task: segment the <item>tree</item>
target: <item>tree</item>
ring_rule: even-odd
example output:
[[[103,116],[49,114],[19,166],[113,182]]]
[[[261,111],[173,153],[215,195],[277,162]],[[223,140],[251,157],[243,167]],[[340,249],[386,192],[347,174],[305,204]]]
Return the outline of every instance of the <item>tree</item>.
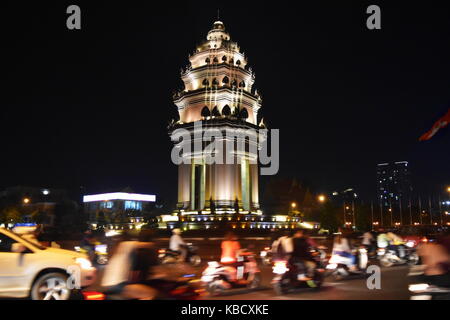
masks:
[[[314,211],[317,215],[317,220],[321,223],[321,227],[330,231],[331,232],[336,232],[340,225],[340,221],[338,217],[340,209],[341,208],[336,206],[331,202],[326,202],[316,210]]]

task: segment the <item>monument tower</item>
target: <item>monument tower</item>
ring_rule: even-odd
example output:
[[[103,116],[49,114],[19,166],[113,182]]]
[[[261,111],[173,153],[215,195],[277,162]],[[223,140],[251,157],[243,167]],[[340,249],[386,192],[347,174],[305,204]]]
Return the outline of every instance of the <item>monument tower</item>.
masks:
[[[203,152],[193,152],[182,154],[190,161],[178,165],[178,211],[184,216],[196,215],[206,221],[213,221],[215,217],[225,217],[232,214],[261,215],[258,193],[258,176],[257,151],[260,147],[258,140],[245,139],[246,148],[244,152],[237,152],[227,144],[225,132],[250,131],[256,132],[264,123],[258,124],[258,114],[262,101],[254,86],[255,76],[248,64],[247,58],[236,42],[232,41],[222,21],[215,21],[205,40],[195,48],[195,52],[189,56],[189,65],[180,72],[184,88],[174,93],[174,103],[178,109],[179,121],[173,120],[169,127],[169,132],[175,144],[174,133],[178,128],[190,131],[190,139],[182,143],[193,145],[205,130],[210,129],[223,133],[223,153],[233,157],[234,163],[227,162],[208,164]],[[200,124],[202,129],[195,132]],[[239,141],[235,140],[232,144],[236,145]],[[251,149],[248,144],[253,144]]]

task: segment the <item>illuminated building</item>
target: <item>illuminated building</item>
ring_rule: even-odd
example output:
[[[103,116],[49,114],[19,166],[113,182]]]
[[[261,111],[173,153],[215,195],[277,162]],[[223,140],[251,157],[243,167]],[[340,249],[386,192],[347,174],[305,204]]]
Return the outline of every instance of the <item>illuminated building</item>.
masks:
[[[377,164],[377,185],[378,199],[383,207],[397,206],[401,202],[409,201],[411,195],[412,189],[409,166],[408,161],[403,161],[399,162]]]
[[[258,151],[261,146],[260,136],[255,140],[240,136],[229,138],[228,132],[256,132],[265,126],[261,120],[258,124],[258,112],[262,104],[262,99],[254,87],[255,76],[238,44],[232,40],[222,21],[215,21],[206,38],[189,57],[189,64],[181,73],[183,88],[174,94],[174,103],[178,110],[179,120],[171,123],[169,127],[169,134],[177,149],[181,144],[175,136],[178,129],[188,132],[188,138],[182,141],[183,146],[191,146],[201,139],[207,130],[214,130],[222,135],[217,141],[222,145],[224,157],[231,155],[232,163],[223,158],[221,163],[209,163],[205,154],[205,142],[201,141],[200,150],[196,149],[192,152],[182,153],[183,162],[178,165],[178,192],[177,211],[170,215],[159,216],[160,228],[179,226],[186,230],[202,228],[206,229],[224,226],[246,229],[292,228],[297,227],[301,221],[299,217],[288,217],[287,212],[271,216],[263,216],[259,203],[258,184]],[[241,143],[246,147],[236,152],[235,147]],[[202,129],[197,129],[200,123]]]
[[[147,222],[145,215],[152,207],[156,200],[156,196],[147,194],[138,194],[124,191],[130,191],[125,189],[123,192],[119,192],[96,194],[83,196],[84,209],[90,224],[93,229],[101,227],[108,229],[138,229]]]
[[[258,111],[261,106],[261,98],[253,88],[254,76],[247,63],[247,59],[236,42],[232,41],[222,22],[216,21],[207,36],[207,40],[200,44],[189,58],[190,65],[180,74],[185,88],[174,95],[174,102],[178,109],[180,120],[170,127],[170,135],[176,129],[181,128],[189,130],[194,138],[194,122],[201,121],[203,128],[216,129],[223,133],[224,155],[228,152],[225,134],[225,130],[249,129],[258,130],[257,117]],[[250,159],[257,159],[257,154],[247,150],[242,154],[234,154],[234,164],[225,163],[205,164],[205,157],[202,153],[186,155],[192,163],[178,165],[178,208],[187,213],[209,213],[213,211],[218,214],[234,213],[237,207],[241,213],[260,214],[258,194],[258,167],[257,163],[251,163]]]

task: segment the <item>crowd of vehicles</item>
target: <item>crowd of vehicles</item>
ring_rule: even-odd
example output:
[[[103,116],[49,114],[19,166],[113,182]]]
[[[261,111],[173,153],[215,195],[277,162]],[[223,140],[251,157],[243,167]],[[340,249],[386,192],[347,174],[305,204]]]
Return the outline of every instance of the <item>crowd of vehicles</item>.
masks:
[[[433,241],[433,237],[413,236],[404,239],[404,243],[382,247],[363,245],[361,239],[352,240],[351,255],[344,255],[320,245],[310,245],[309,250],[311,259],[295,259],[288,255],[280,258],[279,254],[273,251],[274,246],[267,246],[257,254],[249,249],[239,249],[236,262],[209,261],[203,271],[189,272],[183,266],[181,275],[174,278],[157,277],[146,280],[145,284],[134,283],[129,286],[101,291],[86,291],[96,280],[97,267],[106,266],[109,261],[109,246],[96,238],[91,241],[87,247],[84,241],[72,251],[44,246],[22,235],[0,228],[0,297],[19,298],[29,298],[37,300],[65,300],[82,295],[85,300],[111,300],[140,299],[140,294],[133,296],[133,292],[140,292],[143,286],[154,288],[152,299],[199,299],[204,292],[214,296],[220,296],[226,291],[236,289],[254,290],[261,287],[262,279],[260,266],[271,266],[273,277],[270,283],[276,295],[284,295],[295,289],[302,288],[317,290],[321,288],[326,278],[331,277],[335,282],[355,278],[363,278],[367,276],[366,270],[370,264],[378,264],[386,268],[398,265],[408,265],[414,268],[422,262],[416,249],[420,244]],[[186,242],[186,254],[182,260],[179,252],[168,249],[160,249],[156,252],[158,263],[165,266],[185,264],[194,267],[200,267],[202,263],[197,246]],[[450,299],[450,286],[427,282],[427,278],[414,278],[409,287],[412,299]],[[73,281],[74,271],[79,282]]]

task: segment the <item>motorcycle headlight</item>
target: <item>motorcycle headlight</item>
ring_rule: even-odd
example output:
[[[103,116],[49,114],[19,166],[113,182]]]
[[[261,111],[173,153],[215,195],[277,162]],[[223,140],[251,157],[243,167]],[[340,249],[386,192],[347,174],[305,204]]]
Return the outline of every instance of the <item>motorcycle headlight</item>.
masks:
[[[331,270],[333,270],[337,268],[337,264],[333,263],[329,264],[326,266],[326,269]]]
[[[275,262],[274,266],[273,267],[273,273],[278,274],[285,274],[288,270],[289,272],[289,268],[286,267],[286,262]]]
[[[427,290],[429,286],[428,284],[423,283],[421,284],[415,284],[409,285],[409,291],[414,292],[422,292]]]
[[[415,244],[414,241],[408,241],[406,244],[407,247],[412,248],[413,248]]]
[[[95,250],[97,252],[105,254],[107,253],[107,245],[96,245]]]
[[[260,254],[261,257],[263,257],[267,256],[267,252],[265,251],[261,251]]]
[[[92,264],[88,259],[84,258],[76,258],[75,260],[78,265],[83,269],[88,269],[92,268]]]
[[[214,277],[209,275],[205,275],[201,277],[201,281],[204,282],[211,282],[214,278]]]

